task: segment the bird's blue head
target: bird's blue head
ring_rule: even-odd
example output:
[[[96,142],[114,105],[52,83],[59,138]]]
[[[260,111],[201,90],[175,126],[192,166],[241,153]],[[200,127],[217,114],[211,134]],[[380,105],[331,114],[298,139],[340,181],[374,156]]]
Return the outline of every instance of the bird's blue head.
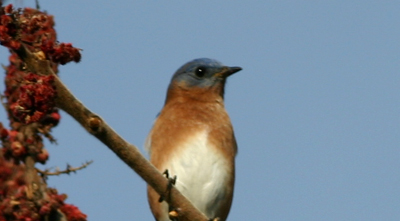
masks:
[[[243,69],[239,67],[231,67],[225,66],[221,63],[213,59],[205,58],[199,58],[191,61],[185,64],[176,71],[172,78],[170,86],[177,84],[186,89],[194,87],[208,89],[206,88],[222,87],[222,91],[227,77]]]

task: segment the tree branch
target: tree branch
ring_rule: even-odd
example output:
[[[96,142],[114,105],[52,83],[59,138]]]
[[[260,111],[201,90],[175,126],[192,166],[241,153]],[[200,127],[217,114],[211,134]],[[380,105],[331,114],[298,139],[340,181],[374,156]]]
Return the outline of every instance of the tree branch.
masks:
[[[26,64],[28,71],[42,75],[52,75],[55,79],[54,83],[57,91],[56,106],[68,113],[77,121],[91,134],[97,138],[109,148],[123,161],[140,176],[174,208],[177,208],[179,212],[178,216],[180,221],[207,221],[208,219],[205,215],[200,212],[173,186],[169,192],[170,196],[165,196],[168,185],[168,181],[140,152],[136,146],[130,144],[121,137],[97,115],[84,106],[79,100],[77,100],[69,90],[54,73],[50,67],[49,61],[45,60],[31,52],[23,45],[16,52],[19,56]]]

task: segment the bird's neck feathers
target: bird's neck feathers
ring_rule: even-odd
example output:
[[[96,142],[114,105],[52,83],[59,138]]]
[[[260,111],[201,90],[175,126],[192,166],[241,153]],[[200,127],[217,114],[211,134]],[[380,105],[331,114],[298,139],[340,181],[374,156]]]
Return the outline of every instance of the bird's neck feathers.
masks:
[[[224,81],[211,87],[206,88],[202,87],[187,86],[184,82],[172,82],[169,87],[167,93],[165,104],[172,102],[190,102],[190,101],[211,103],[215,102],[219,103],[223,105],[224,95]]]

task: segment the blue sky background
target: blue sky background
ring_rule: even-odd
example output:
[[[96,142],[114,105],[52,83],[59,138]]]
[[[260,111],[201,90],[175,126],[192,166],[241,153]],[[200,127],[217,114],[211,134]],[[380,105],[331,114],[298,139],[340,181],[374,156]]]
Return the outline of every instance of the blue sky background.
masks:
[[[232,119],[239,147],[235,196],[229,220],[326,220],[400,220],[400,73],[400,3],[396,1],[76,1],[60,1],[40,0],[41,7],[54,15],[60,42],[72,42],[74,46],[84,49],[82,62],[61,67],[60,77],[78,98],[102,117],[127,140],[143,149],[144,141],[156,115],[162,107],[170,77],[184,63],[195,58],[204,57],[216,58],[227,65],[240,66],[244,69],[229,79],[226,91],[226,107]],[[60,144],[47,146],[51,155],[47,167],[65,168],[67,163],[77,166],[88,160],[95,160],[92,165],[76,174],[51,177],[48,184],[69,195],[68,202],[76,205],[93,220],[152,220],[145,193],[145,182],[125,165],[105,146],[87,133],[70,117],[62,112],[62,123],[52,132]],[[0,62],[7,65],[7,50],[0,47]],[[33,6],[33,1],[19,1],[18,5]],[[0,120],[4,122],[6,117],[1,109]],[[0,87],[4,92],[4,83]]]

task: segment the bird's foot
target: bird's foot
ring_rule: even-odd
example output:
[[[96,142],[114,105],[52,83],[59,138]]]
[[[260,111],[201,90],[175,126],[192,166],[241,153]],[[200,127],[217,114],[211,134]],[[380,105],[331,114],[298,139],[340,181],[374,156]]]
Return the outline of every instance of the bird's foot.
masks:
[[[176,184],[177,177],[176,175],[172,178],[170,178],[169,172],[167,168],[163,173],[163,174],[168,180],[169,181],[168,186],[169,189],[173,187],[171,186]]]
[[[212,218],[208,220],[210,221],[220,221],[220,218],[216,217],[217,218]]]
[[[166,194],[170,191],[173,185],[175,185],[177,178],[176,174],[173,178],[170,178],[169,172],[167,168],[163,173],[164,176],[168,179],[168,183],[167,187]],[[159,201],[160,202],[164,201],[164,197],[162,196],[160,196]]]

